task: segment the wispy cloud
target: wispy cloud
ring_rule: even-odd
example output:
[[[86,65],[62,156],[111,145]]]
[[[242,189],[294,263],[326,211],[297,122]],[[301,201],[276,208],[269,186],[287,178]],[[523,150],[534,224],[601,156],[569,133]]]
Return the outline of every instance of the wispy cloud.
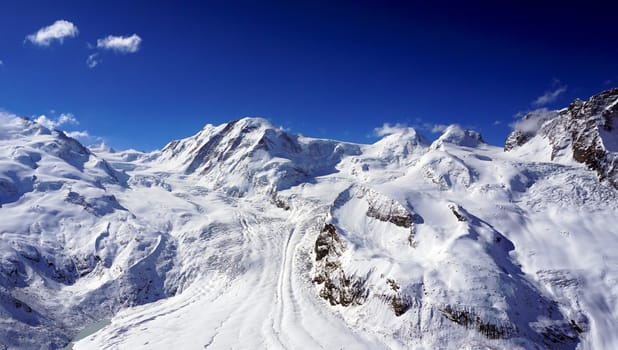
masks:
[[[410,124],[397,123],[395,124],[385,123],[380,127],[374,128],[373,136],[377,136],[380,137],[392,134],[399,133],[404,133],[410,129],[414,129],[418,131],[428,132],[434,134],[439,134],[445,131],[448,127],[448,125],[444,124],[433,123],[425,121],[421,118],[415,118],[414,123]]]
[[[48,46],[54,41],[58,41],[61,43],[63,43],[64,38],[71,37],[76,37],[79,32],[77,27],[72,23],[68,21],[64,20],[58,20],[51,25],[40,29],[35,33],[28,35],[25,39],[38,46]]]
[[[138,51],[140,47],[142,40],[137,34],[134,34],[130,36],[116,36],[110,35],[104,38],[97,40],[97,48],[114,51],[122,53],[134,53]]]
[[[89,55],[86,61],[87,66],[92,69],[93,68],[95,68],[98,64],[102,62],[102,59],[99,58],[99,53],[94,53],[90,55]]]
[[[441,124],[433,124],[431,127],[430,131],[433,133],[440,133],[444,131],[448,126],[449,125]]]
[[[540,108],[527,113],[520,119],[510,124],[513,130],[517,130],[523,132],[527,134],[534,134],[540,129],[544,122],[556,116],[556,111],[551,111],[545,108]],[[517,116],[521,115],[519,112]]]
[[[57,129],[64,125],[76,125],[80,123],[76,119],[73,114],[67,113],[62,113],[59,117],[54,119],[50,118],[45,115],[41,115],[33,120],[49,129]]]
[[[388,123],[384,123],[381,127],[378,127],[374,129],[374,135],[380,137],[392,134],[401,133],[402,133],[408,130],[409,128],[407,125],[399,123],[393,124]]]
[[[546,91],[545,93],[534,100],[532,104],[535,106],[539,107],[547,105],[555,101],[562,94],[567,91],[567,86],[563,85],[557,80],[554,80],[555,89]]]
[[[4,65],[4,63],[1,59],[0,62],[0,66]]]
[[[66,132],[66,135],[72,138],[82,139],[86,139],[90,137],[88,131],[83,130],[85,131],[78,131]]]

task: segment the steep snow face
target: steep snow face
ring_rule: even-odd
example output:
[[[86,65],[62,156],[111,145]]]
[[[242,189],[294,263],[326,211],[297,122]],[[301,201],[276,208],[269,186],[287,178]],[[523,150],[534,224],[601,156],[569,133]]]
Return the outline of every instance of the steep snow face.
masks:
[[[172,142],[164,148],[157,160],[166,169],[182,168],[186,174],[197,176],[206,187],[222,188],[231,195],[241,195],[253,190],[264,191],[281,190],[318,176],[335,172],[335,167],[344,156],[360,153],[360,146],[328,140],[311,139],[289,134],[282,130],[274,128],[265,120],[258,118],[246,118],[216,127],[209,125],[196,135],[186,139]]]
[[[618,89],[611,89],[594,96],[585,102],[577,100],[566,109],[538,114],[525,116],[519,124],[525,127],[514,131],[506,140],[505,150],[509,151],[519,148],[525,149],[528,144],[539,143],[535,139],[546,139],[551,146],[543,152],[549,155],[551,160],[566,163],[572,160],[585,164],[591,169],[596,171],[601,179],[606,179],[618,189],[618,125],[616,125],[618,118]]]
[[[405,164],[409,160],[414,158],[414,155],[418,155],[423,153],[428,145],[428,141],[413,128],[405,128],[395,133],[385,136],[374,144],[364,152],[365,155],[374,157],[384,162],[391,163],[396,163],[399,165]]]
[[[618,348],[618,297],[618,232],[613,219],[618,212],[618,191],[580,163],[546,155],[535,157],[532,152],[554,149],[553,139],[536,135],[509,152],[483,143],[479,134],[451,125],[432,146],[412,129],[389,135],[369,146],[301,137],[273,127],[262,119],[249,118],[217,126],[208,126],[192,137],[170,143],[163,150],[150,153],[94,148],[88,151],[76,141],[22,119],[7,118],[0,126],[0,201],[0,347],[25,349],[60,348],[89,323],[105,327],[73,344],[74,349],[265,348],[287,349],[320,348],[388,349],[428,348],[573,349]],[[598,136],[608,148],[613,134]]]

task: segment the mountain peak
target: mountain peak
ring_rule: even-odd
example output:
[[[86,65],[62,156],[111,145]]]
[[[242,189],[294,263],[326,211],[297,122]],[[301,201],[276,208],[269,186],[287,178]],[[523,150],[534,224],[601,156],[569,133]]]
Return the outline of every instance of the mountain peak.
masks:
[[[268,120],[262,117],[244,117],[240,119],[232,122],[239,124],[239,126],[244,127],[254,127],[273,128],[273,127],[272,123]]]
[[[618,160],[618,125],[616,125],[618,118],[618,88],[613,88],[595,95],[585,102],[578,99],[572,102],[568,108],[555,111],[539,110],[528,114],[515,124],[513,132],[507,137],[504,149],[510,151],[519,148],[523,148],[534,139],[540,139],[547,140],[549,144],[549,158],[554,161],[574,161],[585,164],[591,169],[596,171],[601,179],[607,179],[618,188],[618,170],[615,165]]]
[[[480,133],[472,130],[465,129],[460,126],[456,124],[452,124],[445,129],[441,135],[432,145],[434,149],[439,147],[445,143],[452,144],[460,146],[469,147],[476,147],[484,142]]]
[[[399,161],[407,158],[411,155],[425,149],[429,144],[425,137],[420,134],[413,127],[397,127],[392,130],[382,138],[372,145],[370,146],[375,156],[388,162]]]
[[[38,135],[39,134],[49,135],[53,132],[41,124],[26,118],[2,112],[0,112],[0,139],[9,139],[20,138],[26,136]]]
[[[172,169],[184,169],[185,174],[199,176],[209,186],[224,189],[231,194],[240,195],[253,190],[265,190],[286,188],[314,175],[333,172],[336,164],[346,155],[359,153],[359,146],[330,140],[313,139],[287,133],[283,129],[274,127],[270,122],[262,118],[244,118],[217,126],[207,125],[197,134],[191,137],[169,143],[158,156],[158,162]]]

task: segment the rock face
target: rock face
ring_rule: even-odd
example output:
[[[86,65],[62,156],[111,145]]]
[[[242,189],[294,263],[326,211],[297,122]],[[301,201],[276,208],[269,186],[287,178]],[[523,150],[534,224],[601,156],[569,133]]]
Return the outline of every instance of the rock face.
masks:
[[[548,112],[541,115],[530,114],[524,117],[521,122],[529,125],[536,122],[540,129],[523,128],[514,130],[507,138],[504,149],[510,151],[519,147],[523,147],[533,138],[543,138],[548,140],[551,148],[551,160],[559,160],[565,157],[587,165],[591,169],[597,172],[600,179],[609,181],[614,187],[618,188],[618,126],[616,121],[618,117],[618,87],[600,93],[592,97],[587,101],[575,100],[568,108],[558,111]]]
[[[339,237],[335,226],[327,222],[315,242],[315,250],[317,267],[314,282],[323,286],[319,293],[319,296],[329,301],[331,305],[338,305],[347,306],[355,304],[362,304],[363,300],[366,296],[366,292],[363,279],[352,275],[346,275],[341,263],[340,258],[345,248],[342,241]]]
[[[349,256],[344,256],[346,252],[346,245],[353,245],[361,233],[357,232],[339,233],[336,225],[348,226],[344,223],[350,215],[366,217],[368,222],[376,221],[387,225],[392,228],[391,234],[394,238],[398,236],[397,231],[407,232],[405,236],[399,236],[400,243],[406,240],[410,246],[414,246],[415,223],[423,221],[417,214],[413,213],[400,203],[379,192],[361,185],[353,185],[340,193],[332,204],[330,214],[331,222],[326,223],[319,234],[315,243],[315,265],[313,282],[323,286],[318,293],[332,305],[350,306],[363,304],[371,293],[379,294],[369,288],[366,281],[374,275],[370,270],[367,274],[349,273],[357,269],[348,265]],[[386,281],[395,295],[383,296],[390,304],[396,316],[401,316],[411,307],[412,301],[409,296],[401,293],[397,284],[394,280]]]

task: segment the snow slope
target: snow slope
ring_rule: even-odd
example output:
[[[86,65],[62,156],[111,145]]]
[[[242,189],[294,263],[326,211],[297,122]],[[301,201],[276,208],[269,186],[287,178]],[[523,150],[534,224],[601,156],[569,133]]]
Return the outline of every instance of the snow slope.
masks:
[[[555,144],[570,146],[571,134],[546,136],[541,132],[513,141],[509,151],[483,143],[480,134],[452,125],[432,144],[411,129],[388,135],[374,144],[363,145],[291,135],[261,119],[247,118],[218,126],[209,125],[193,137],[176,141],[153,153],[85,148],[59,131],[51,131],[31,121],[4,115],[0,127],[0,346],[24,349],[61,348],[89,323],[106,326],[72,345],[74,349],[228,349],[329,349],[488,348],[511,349],[609,349],[618,347],[618,315],[617,192],[611,181],[575,158],[546,156]],[[612,160],[614,134],[601,134],[607,158]],[[598,110],[614,110],[613,99],[606,94]]]

